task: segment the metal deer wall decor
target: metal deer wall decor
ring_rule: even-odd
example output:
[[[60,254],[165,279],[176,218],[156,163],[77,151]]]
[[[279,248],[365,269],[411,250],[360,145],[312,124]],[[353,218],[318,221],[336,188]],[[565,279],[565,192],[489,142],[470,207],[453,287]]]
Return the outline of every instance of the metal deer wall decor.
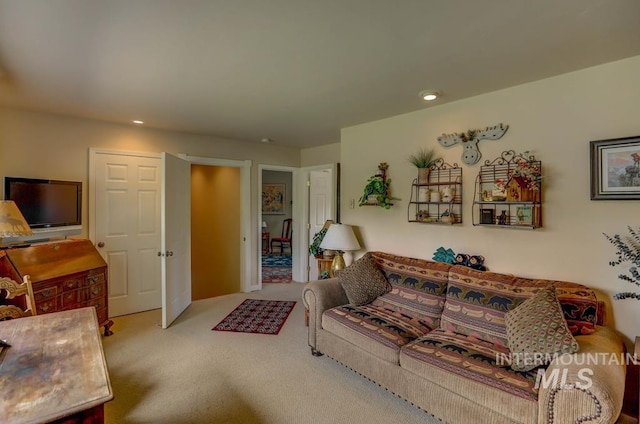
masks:
[[[481,156],[478,146],[479,141],[484,139],[497,140],[501,138],[506,132],[509,126],[501,123],[499,125],[488,127],[483,130],[468,130],[466,134],[462,133],[444,134],[437,139],[442,146],[447,147],[459,144],[463,145],[462,162],[470,166],[475,164],[480,160]]]

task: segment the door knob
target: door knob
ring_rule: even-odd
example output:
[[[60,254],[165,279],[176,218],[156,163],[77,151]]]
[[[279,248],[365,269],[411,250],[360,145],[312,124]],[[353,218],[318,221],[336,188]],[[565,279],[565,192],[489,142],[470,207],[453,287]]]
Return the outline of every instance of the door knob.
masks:
[[[105,243],[103,242],[98,242],[97,245],[98,248],[101,248],[105,246]]]
[[[166,254],[166,256],[173,256],[174,253],[171,251],[167,251]]]

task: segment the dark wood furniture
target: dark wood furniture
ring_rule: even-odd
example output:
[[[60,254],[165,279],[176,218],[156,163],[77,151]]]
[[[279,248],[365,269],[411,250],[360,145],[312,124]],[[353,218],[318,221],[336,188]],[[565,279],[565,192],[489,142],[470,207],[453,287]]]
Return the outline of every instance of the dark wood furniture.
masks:
[[[59,311],[91,306],[95,308],[100,326],[104,326],[104,336],[112,334],[110,327],[114,324],[108,317],[108,285],[107,264],[89,240],[68,240],[64,241],[35,245],[30,247],[9,249],[0,252],[0,276],[5,276],[21,282],[26,274],[31,278],[37,315],[47,314]]]
[[[270,243],[270,233],[268,232],[262,232],[262,253],[263,255],[271,253],[270,252],[270,247],[269,249]]]
[[[285,247],[288,247],[292,251],[292,218],[283,220],[283,224],[281,237],[275,237],[271,239],[270,246],[271,252],[273,252],[274,243],[278,243],[280,250],[280,255],[282,255]]]
[[[3,350],[0,356],[0,391],[1,395],[0,422],[13,424],[44,423],[69,424],[74,423],[91,424],[104,422],[104,403],[114,398],[99,332],[95,308],[83,308],[0,322],[0,339],[6,339],[12,346]]]

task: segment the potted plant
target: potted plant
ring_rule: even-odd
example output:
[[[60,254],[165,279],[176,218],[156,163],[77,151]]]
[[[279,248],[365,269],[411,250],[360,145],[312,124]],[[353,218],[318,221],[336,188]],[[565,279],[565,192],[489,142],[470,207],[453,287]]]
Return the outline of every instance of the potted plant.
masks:
[[[430,169],[436,161],[440,160],[440,157],[437,157],[434,149],[430,149],[420,148],[417,153],[413,154],[408,157],[409,162],[418,168],[418,183],[423,184],[428,183]]]
[[[363,195],[359,200],[359,206],[370,204],[376,204],[386,209],[390,208],[392,199],[389,195],[389,186],[392,180],[386,179],[380,175],[375,175],[370,177],[364,189]]]
[[[314,257],[318,258],[323,256],[324,249],[321,248],[320,245],[328,229],[328,227],[322,228],[319,232],[314,235],[312,241],[311,245],[309,247],[309,254],[314,256]]]
[[[619,274],[618,277],[620,280],[625,281],[640,287],[640,229],[635,229],[628,225],[629,236],[623,237],[619,235],[611,236],[604,234],[607,239],[616,249],[616,260],[608,262],[610,266],[616,266],[626,262],[631,264],[628,270],[628,274]],[[617,293],[613,296],[615,300],[626,299],[633,299],[640,300],[640,292],[634,292],[629,291]]]

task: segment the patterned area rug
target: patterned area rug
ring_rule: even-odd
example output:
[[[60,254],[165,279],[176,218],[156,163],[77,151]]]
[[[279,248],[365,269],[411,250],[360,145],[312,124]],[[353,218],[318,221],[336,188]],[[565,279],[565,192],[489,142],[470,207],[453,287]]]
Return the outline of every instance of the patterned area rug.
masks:
[[[262,255],[262,283],[290,283],[292,280],[292,257],[285,255]]]
[[[246,299],[222,321],[211,330],[217,331],[223,331],[277,335],[297,302],[293,301],[280,301],[264,300]]]

